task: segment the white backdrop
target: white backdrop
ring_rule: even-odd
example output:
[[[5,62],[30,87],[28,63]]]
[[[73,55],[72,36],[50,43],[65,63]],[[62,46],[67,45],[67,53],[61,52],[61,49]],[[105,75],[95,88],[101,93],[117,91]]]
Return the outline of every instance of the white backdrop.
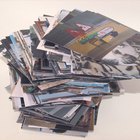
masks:
[[[58,10],[65,9],[71,10],[75,8],[82,10],[91,10],[103,14],[120,22],[136,30],[140,31],[140,16],[139,18],[140,10],[140,0],[68,0],[8,0],[0,0],[0,39],[14,31],[27,28],[32,25],[34,20],[35,20],[40,16],[44,14],[50,14],[54,15]],[[132,93],[126,93],[119,96],[115,96],[112,98],[103,100],[100,107],[97,125],[94,132],[89,133],[85,140],[133,140],[140,140],[140,80],[135,80],[131,81],[127,81],[122,82],[126,90]],[[15,123],[19,114],[13,111],[10,100],[8,99],[9,95],[4,88],[6,86],[9,84],[9,80],[8,71],[7,67],[4,62],[0,60],[0,112],[0,140],[7,140],[11,139],[18,140],[43,140],[50,139],[67,140],[71,139],[75,140],[79,140],[83,139],[83,138],[53,134],[49,134],[45,133],[28,131],[20,129],[20,124]]]

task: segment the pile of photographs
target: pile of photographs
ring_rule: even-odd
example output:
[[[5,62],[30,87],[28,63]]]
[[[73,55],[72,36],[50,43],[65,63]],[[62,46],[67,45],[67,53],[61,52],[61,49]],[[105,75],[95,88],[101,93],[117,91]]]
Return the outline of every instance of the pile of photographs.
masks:
[[[94,125],[96,125],[100,101],[106,97],[111,97],[124,91],[119,81],[122,80],[128,80],[134,78],[140,78],[140,33],[111,19],[100,14],[89,11],[82,11],[74,9],[73,11],[61,10],[56,16],[44,15],[38,18],[30,28],[18,31],[15,32],[1,40],[0,49],[1,53],[0,57],[6,62],[9,68],[10,78],[10,98],[12,102],[14,110],[21,112],[17,122],[22,124],[22,129],[32,130],[52,133],[56,133],[77,136],[86,136],[88,132],[94,130]]]

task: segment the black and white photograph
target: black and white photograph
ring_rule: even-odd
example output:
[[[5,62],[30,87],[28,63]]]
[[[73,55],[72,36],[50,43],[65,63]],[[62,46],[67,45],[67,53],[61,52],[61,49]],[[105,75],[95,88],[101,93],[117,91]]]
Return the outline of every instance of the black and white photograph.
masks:
[[[107,64],[114,65],[130,65],[128,64],[135,65],[140,65],[140,40],[139,42],[140,38],[140,34],[135,34],[135,35],[128,39],[124,42],[119,45],[105,56],[102,58],[102,62]]]

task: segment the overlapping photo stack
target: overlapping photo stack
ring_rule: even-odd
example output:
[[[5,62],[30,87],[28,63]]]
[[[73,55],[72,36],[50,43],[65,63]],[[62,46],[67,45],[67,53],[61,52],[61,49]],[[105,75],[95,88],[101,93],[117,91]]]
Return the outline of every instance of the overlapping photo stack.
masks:
[[[89,11],[82,11],[74,9],[73,11],[62,10],[54,16],[46,15],[39,17],[29,29],[23,29],[15,32],[1,40],[1,44],[0,49],[1,53],[1,57],[7,64],[9,68],[10,78],[10,86],[9,90],[11,94],[10,97],[14,110],[21,112],[17,122],[22,124],[21,127],[23,129],[62,134],[77,136],[86,136],[89,131],[93,131],[97,121],[99,106],[102,100],[107,97],[111,97],[115,94],[119,94],[124,91],[119,81],[122,80],[129,80],[133,78],[140,78],[140,36],[139,32],[98,13],[96,13]]]

